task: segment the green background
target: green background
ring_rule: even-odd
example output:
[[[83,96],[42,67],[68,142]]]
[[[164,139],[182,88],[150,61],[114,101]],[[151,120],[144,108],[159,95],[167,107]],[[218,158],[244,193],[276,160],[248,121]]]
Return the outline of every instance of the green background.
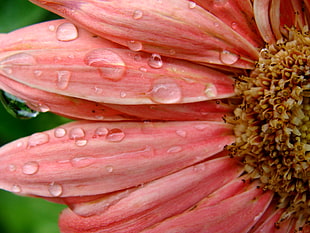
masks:
[[[64,207],[60,205],[52,203],[39,199],[26,197],[22,197],[0,190],[0,233],[59,233],[57,223],[59,214]],[[57,18],[59,17],[52,14],[34,5],[26,0],[0,0],[0,33],[8,32],[35,23]],[[37,118],[29,120],[22,120],[16,119],[7,113],[1,105],[0,108],[0,145],[4,144],[18,138],[29,135],[35,132],[46,130],[54,127],[65,122],[67,120],[49,113],[40,114]]]

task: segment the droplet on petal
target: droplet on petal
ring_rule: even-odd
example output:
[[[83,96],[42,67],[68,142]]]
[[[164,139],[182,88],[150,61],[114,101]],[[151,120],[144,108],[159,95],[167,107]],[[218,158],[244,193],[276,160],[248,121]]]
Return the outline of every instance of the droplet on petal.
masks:
[[[187,136],[187,132],[183,130],[178,130],[177,129],[176,134],[184,138]]]
[[[85,140],[76,140],[75,143],[76,145],[81,147],[87,145],[87,142],[89,141]]]
[[[48,190],[50,194],[54,197],[58,197],[62,195],[63,191],[63,187],[61,185],[54,182],[52,183],[48,186]]]
[[[0,64],[3,65],[32,65],[36,64],[36,60],[34,56],[30,54],[23,52],[21,52],[7,57],[0,61]]]
[[[172,80],[167,78],[161,78],[163,79],[158,79],[154,81],[152,89],[150,93],[150,97],[154,102],[161,103],[167,103],[165,104],[172,103],[176,103],[180,101],[182,97],[182,91],[179,85]]]
[[[54,135],[56,138],[60,138],[65,136],[66,134],[66,130],[63,128],[56,128],[54,131]]]
[[[108,133],[109,132],[107,128],[103,127],[100,127],[96,129],[95,134],[95,135],[93,136],[98,137],[106,136]]]
[[[188,6],[190,9],[194,9],[196,7],[196,3],[192,1],[189,1]]]
[[[205,95],[208,97],[212,98],[217,96],[217,90],[215,85],[210,83],[208,84],[206,84]]]
[[[12,186],[11,191],[15,193],[20,193],[22,190],[20,186],[15,184],[15,185]]]
[[[143,46],[141,42],[133,40],[131,40],[127,42],[127,45],[130,50],[134,51],[138,51],[142,50]],[[140,55],[140,59],[141,61],[141,57]]]
[[[28,145],[29,147],[33,147],[47,143],[49,140],[49,135],[44,133],[36,133],[32,135],[31,135],[28,140]]]
[[[56,36],[59,41],[71,41],[76,39],[77,37],[78,39],[78,31],[76,27],[76,26],[71,23],[64,23],[60,25],[59,25],[56,32]]]
[[[133,17],[132,15],[133,19],[141,19],[143,16],[143,11],[141,10],[135,10],[133,13]]]
[[[69,71],[57,71],[57,87],[61,89],[66,89],[68,87],[71,76],[71,72]]]
[[[10,164],[8,167],[8,171],[13,172],[17,171],[16,170],[16,166],[14,164]]]
[[[158,54],[152,54],[149,60],[148,61],[148,65],[153,68],[158,69],[162,67],[163,66],[163,62],[161,56]]]
[[[220,54],[220,60],[223,64],[230,65],[234,64],[239,60],[240,56],[236,54],[230,52],[226,50],[223,50]]]
[[[80,167],[78,168],[87,167],[95,163],[95,158],[91,157],[83,156],[82,157],[78,157],[74,158],[70,161],[72,166],[75,167]]]
[[[25,163],[22,168],[22,172],[27,175],[32,175],[38,172],[39,168],[39,166],[38,162],[34,161],[30,161],[30,162]]]
[[[72,139],[80,139],[84,137],[85,137],[85,133],[83,129],[81,128],[72,128],[69,132],[69,138]]]
[[[85,64],[90,66],[97,67],[98,67],[101,75],[104,78],[110,79],[116,81],[121,79],[124,75],[126,70],[124,61],[123,60],[119,55],[111,50],[107,49],[99,48],[101,49],[96,49],[91,51],[87,54],[86,55],[84,60]]]
[[[109,165],[105,167],[108,173],[112,173],[114,169],[111,165]]]
[[[123,140],[125,136],[125,134],[122,130],[117,128],[114,128],[110,130],[109,131],[106,137],[107,141],[114,142],[119,142]]]
[[[169,153],[177,153],[181,151],[182,151],[182,147],[180,146],[174,146],[170,148],[166,151]]]

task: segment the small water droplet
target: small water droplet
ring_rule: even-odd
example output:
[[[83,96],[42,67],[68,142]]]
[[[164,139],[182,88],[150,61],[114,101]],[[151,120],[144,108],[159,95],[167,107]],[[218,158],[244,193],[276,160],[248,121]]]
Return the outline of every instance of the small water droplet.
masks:
[[[163,66],[163,62],[161,56],[158,54],[152,54],[149,60],[148,61],[148,65],[152,68],[158,69],[162,67]]]
[[[238,26],[236,22],[232,22],[231,26],[232,28],[232,29],[236,30]]]
[[[27,105],[33,109],[40,112],[46,112],[50,111],[50,109],[47,105],[40,103],[27,102]]]
[[[206,96],[212,98],[216,97],[217,95],[217,90],[215,85],[210,83],[211,84],[206,84],[206,87],[205,92],[204,90]]]
[[[36,133],[32,135],[31,135],[28,140],[28,145],[29,147],[33,147],[47,143],[49,140],[49,135],[44,133]]]
[[[56,138],[60,138],[65,136],[66,134],[66,130],[63,128],[56,128],[54,131],[54,135]]]
[[[114,142],[119,142],[123,140],[125,136],[125,134],[122,130],[117,128],[114,128],[110,130],[109,131],[106,137],[107,141]]]
[[[205,168],[206,168],[204,164],[198,164],[193,166],[193,171],[197,172],[201,172],[205,170]]]
[[[22,190],[20,186],[15,184],[15,185],[12,186],[11,191],[15,193],[20,193]]]
[[[72,166],[75,167],[81,168],[83,167],[87,167],[95,163],[96,159],[92,157],[82,156],[83,157],[78,157],[74,158],[70,161]]]
[[[94,117],[96,118],[94,119],[101,121],[105,119],[104,116],[100,115],[98,115]]]
[[[87,145],[87,142],[89,141],[85,140],[76,140],[75,143],[76,145],[81,147]]]
[[[133,13],[132,17],[134,18],[132,19],[141,19],[143,16],[143,11],[139,10],[135,10]]]
[[[57,87],[61,89],[66,89],[68,87],[71,76],[71,72],[69,71],[57,71]]]
[[[138,51],[142,50],[143,46],[141,42],[132,40],[131,40],[127,42],[127,45],[130,50],[134,51]]]
[[[43,72],[40,70],[36,70],[35,69],[34,74],[36,77],[40,77],[41,76]]]
[[[48,190],[50,194],[54,197],[58,197],[62,195],[63,191],[63,187],[61,185],[54,182],[53,182],[48,186]]]
[[[170,49],[169,52],[170,55],[175,55],[176,53],[177,52],[173,49]]]
[[[39,168],[39,166],[38,162],[34,161],[30,161],[26,163],[25,163],[22,168],[22,172],[27,175],[32,175],[38,172]]]
[[[121,90],[120,95],[121,98],[125,98],[127,96],[126,92],[122,91]]]
[[[24,144],[23,142],[18,142],[16,145],[17,148],[21,148]]]
[[[139,62],[143,59],[142,58],[140,54],[135,54],[134,56],[134,60],[137,62]]]
[[[220,54],[220,58],[221,62],[225,64],[230,65],[234,64],[239,60],[240,56],[236,54],[230,52],[226,50],[223,50]]]
[[[147,69],[144,67],[140,67],[139,69],[140,71],[145,73],[146,71],[147,73]]]
[[[94,137],[95,135],[95,137],[100,136],[98,137],[106,136],[108,133],[109,132],[107,128],[103,127],[100,127],[96,129]]]
[[[103,89],[98,87],[94,87],[96,95],[97,94],[102,94],[103,93]]]
[[[200,131],[201,131],[205,130],[208,126],[205,124],[198,124],[194,126],[194,128]]]
[[[170,148],[166,151],[169,153],[177,153],[181,151],[182,151],[182,147],[180,146],[174,146]]]
[[[11,172],[15,172],[16,170],[16,166],[14,164],[10,164],[8,167],[8,170]]]
[[[167,103],[165,104],[172,103],[176,103],[180,101],[182,97],[182,91],[179,85],[172,80],[167,78],[164,78],[160,79],[156,79],[154,82],[152,89],[150,93],[150,97],[154,102],[161,103]]]
[[[105,167],[108,173],[112,173],[114,169],[111,165],[109,165]]]
[[[87,54],[86,55],[84,60],[85,64],[90,65],[88,66],[98,67],[100,72],[100,75],[104,78],[110,79],[116,81],[120,80],[124,75],[126,70],[124,61],[123,60],[119,55],[111,50],[107,49],[99,48],[101,49],[96,49],[91,51]]]
[[[194,9],[196,7],[196,3],[192,1],[189,1],[188,6],[190,9]]]
[[[81,128],[72,128],[69,132],[69,138],[72,139],[81,139],[85,137],[85,133],[83,129]]]
[[[184,138],[187,136],[187,132],[183,130],[178,130],[177,129],[176,134]]]
[[[56,38],[60,41],[71,41],[76,39],[77,37],[78,39],[78,31],[76,27],[76,26],[71,23],[63,23],[57,27],[56,34]]]
[[[56,27],[53,25],[49,25],[48,28],[48,30],[52,32],[55,31]]]
[[[219,23],[218,22],[214,22],[214,27],[219,27]]]

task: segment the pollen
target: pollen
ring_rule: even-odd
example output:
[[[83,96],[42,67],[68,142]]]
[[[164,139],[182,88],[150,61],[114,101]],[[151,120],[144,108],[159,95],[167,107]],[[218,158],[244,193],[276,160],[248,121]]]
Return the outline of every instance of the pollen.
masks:
[[[235,117],[225,120],[235,125],[236,143],[227,147],[231,156],[240,160],[244,165],[245,170],[252,179],[259,179],[264,190],[270,190],[274,192],[278,202],[278,207],[286,209],[279,222],[291,217],[297,218],[301,225],[310,223],[310,105],[310,40],[309,31],[306,26],[301,32],[294,29],[288,29],[288,36],[261,50],[259,59],[254,70],[247,75],[241,76],[236,79],[235,88],[236,95],[241,98],[241,102],[234,111]]]

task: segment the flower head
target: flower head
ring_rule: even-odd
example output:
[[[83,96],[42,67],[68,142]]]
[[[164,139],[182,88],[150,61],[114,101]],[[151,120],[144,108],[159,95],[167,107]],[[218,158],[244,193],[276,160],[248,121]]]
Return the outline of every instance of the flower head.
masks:
[[[49,111],[78,120],[45,132],[37,133],[4,146],[0,150],[0,169],[4,171],[0,181],[0,187],[19,194],[40,197],[69,206],[60,216],[60,229],[65,232],[269,232],[297,230],[307,232],[310,220],[309,205],[309,162],[310,144],[309,135],[310,39],[308,26],[310,22],[310,1],[276,0],[216,0],[212,1],[162,0],[135,1],[121,0],[81,0],[75,1],[53,0],[33,0],[31,1],[66,18],[31,26],[0,36],[0,88],[22,99],[31,108],[40,111]]]

